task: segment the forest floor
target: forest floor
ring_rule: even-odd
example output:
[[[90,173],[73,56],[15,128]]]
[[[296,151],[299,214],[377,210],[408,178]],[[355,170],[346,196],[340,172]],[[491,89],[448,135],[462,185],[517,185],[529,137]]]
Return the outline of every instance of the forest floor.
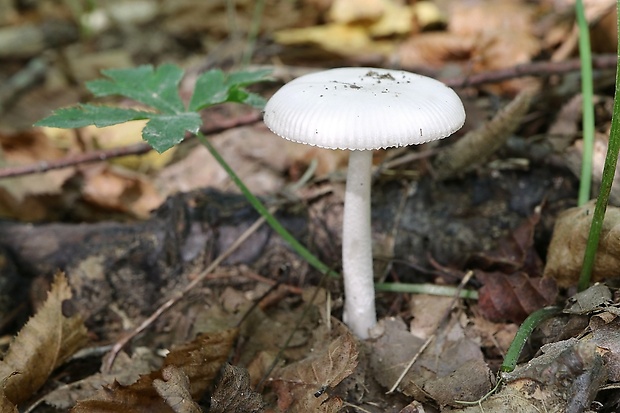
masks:
[[[576,207],[582,152],[582,104],[574,1],[349,0],[220,0],[73,2],[0,2],[0,354],[0,412],[474,412],[615,412],[620,408],[620,320],[613,277],[620,276],[620,249],[615,231],[620,213],[610,205],[594,277],[609,281],[574,296],[594,204]],[[141,139],[142,120],[109,127],[63,130],[31,126],[58,108],[86,101],[131,106],[136,102],[93,99],[83,84],[101,76],[99,70],[174,63],[185,69],[179,95],[187,102],[198,76],[207,70],[272,69],[272,80],[250,88],[267,99],[285,83],[305,73],[342,66],[363,66],[409,70],[439,79],[459,93],[467,113],[466,125],[455,135],[438,143],[376,151],[373,164],[373,257],[376,282],[414,285],[420,292],[377,290],[378,325],[367,340],[358,340],[342,322],[344,296],[341,278],[319,274],[266,225],[205,147],[192,138],[161,155],[149,150]],[[272,209],[280,222],[330,268],[341,270],[341,234],[347,151],[321,149],[280,139],[263,124],[261,111],[233,103],[204,109],[202,131],[250,189]],[[595,116],[594,195],[601,175],[612,116],[617,44],[615,1],[585,1],[594,57]],[[553,304],[565,309],[536,328],[522,353],[519,366],[498,384],[498,370],[521,322],[534,311]],[[610,204],[620,206],[620,192],[614,186]],[[452,287],[438,294],[435,287]]]

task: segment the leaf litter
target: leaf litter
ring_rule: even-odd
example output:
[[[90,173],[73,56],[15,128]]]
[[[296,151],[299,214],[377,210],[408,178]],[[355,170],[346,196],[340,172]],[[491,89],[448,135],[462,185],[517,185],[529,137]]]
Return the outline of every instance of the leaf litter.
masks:
[[[554,42],[561,42],[572,29],[572,24],[554,25],[553,30],[543,30],[533,18],[538,12],[531,4],[473,1],[466,6],[456,3],[442,9],[443,17],[433,21],[432,31],[425,31],[414,22],[423,20],[418,11],[393,1],[369,1],[386,9],[396,4],[398,13],[392,14],[380,10],[357,18],[359,7],[335,13],[336,2],[315,0],[303,3],[307,25],[315,25],[317,13],[308,13],[309,5],[328,13],[341,30],[368,50],[396,54],[390,56],[405,65],[417,65],[443,68],[456,62],[463,71],[476,73],[530,61],[538,51]],[[478,269],[478,282],[483,281],[487,298],[499,297],[511,304],[505,309],[486,310],[472,303],[452,313],[448,324],[419,356],[419,366],[415,364],[411,370],[419,372],[420,377],[405,376],[400,389],[449,410],[456,408],[455,399],[474,400],[492,381],[474,346],[482,347],[486,355],[492,350],[500,357],[514,324],[493,323],[479,314],[498,319],[521,318],[535,307],[553,300],[554,290],[548,279],[530,279],[524,275],[539,274],[540,261],[532,260],[534,224],[527,223],[524,238],[515,230],[513,240],[502,240],[498,251],[479,254],[478,265],[487,273],[485,278]],[[309,320],[302,323],[301,332],[296,332],[272,376],[285,371],[288,385],[299,391],[305,403],[313,403],[312,397],[329,401],[322,405],[308,404],[319,409],[334,409],[340,398],[348,403],[359,402],[363,397],[351,397],[376,391],[370,379],[378,379],[387,389],[395,383],[394,376],[375,355],[394,356],[406,351],[398,360],[388,359],[393,370],[397,370],[421,349],[437,321],[437,313],[445,303],[437,299],[434,307],[420,297],[411,301],[411,308],[405,319],[413,318],[409,325],[397,319],[384,321],[388,325],[370,351],[364,346],[332,338],[326,326],[330,318],[323,307],[313,309]],[[502,392],[483,405],[485,411],[532,411],[547,408],[551,411],[575,411],[591,397],[592,389],[600,388],[600,352],[613,373],[608,377],[617,378],[617,349],[613,341],[617,331],[616,312],[612,294],[611,300],[587,305],[580,296],[581,317],[592,316],[588,327],[599,342],[596,348],[573,341],[544,350],[553,356],[533,362],[536,367],[520,377],[512,377]],[[254,310],[241,328],[240,339],[229,350],[238,345],[244,350],[235,350],[234,362],[247,365],[247,375],[243,367],[226,365],[221,357],[216,364],[225,365],[221,378],[204,379],[192,369],[178,368],[186,362],[180,359],[159,371],[148,389],[148,397],[155,396],[154,411],[197,411],[195,403],[186,398],[195,383],[215,383],[219,399],[211,395],[212,409],[243,411],[244,398],[274,362],[289,333],[299,328],[291,319],[298,320],[301,313],[298,300],[295,304]],[[144,202],[136,211],[128,199],[153,196],[149,191],[136,189],[150,178],[129,179],[126,173],[114,174],[115,168],[106,167],[93,170],[89,202],[104,208],[145,217],[150,204]],[[182,4],[165,7],[161,15],[166,26],[177,36],[211,31],[221,38],[229,35],[223,2],[198,4],[205,13],[195,13],[191,0]],[[198,311],[202,326],[192,326],[192,333],[199,334],[207,330],[215,336],[235,326],[248,307],[248,297],[228,291],[221,308],[213,304],[207,311]],[[279,147],[263,157],[249,150],[236,162],[244,166],[253,160],[262,168],[273,158],[279,159],[274,173],[260,179],[265,183],[275,176],[280,180],[267,182],[264,193],[270,193],[283,182],[281,175],[317,156],[314,149],[292,157],[278,152]],[[15,187],[23,193],[12,193],[7,202],[14,216],[25,219],[45,217],[45,204],[34,188],[25,185]],[[271,6],[267,21],[269,30],[291,28],[303,21],[298,9],[292,10],[290,2],[277,2]],[[584,391],[572,385],[577,402],[553,403],[555,393],[570,394],[558,386],[547,389],[536,381],[536,374],[550,378],[552,386],[563,380],[587,383]],[[526,82],[519,80],[483,88],[501,94],[517,93]],[[379,32],[381,19],[395,27],[403,16],[407,17],[407,31]],[[338,39],[323,38],[318,47],[350,55],[352,48],[331,44]],[[336,358],[330,349],[339,349],[357,360],[357,367]],[[105,376],[105,385],[122,394],[131,383],[113,384],[113,376]],[[48,186],[57,191],[75,172],[70,172]],[[335,161],[327,164],[325,176],[343,161],[335,156]],[[252,2],[238,1],[238,12],[250,10]],[[14,405],[1,397],[0,405],[8,411],[15,410]],[[581,223],[569,237],[579,238],[585,231]],[[283,405],[296,406],[297,400],[286,400],[287,393],[282,391]],[[261,408],[253,393],[248,408]],[[210,38],[201,38],[206,49],[217,42]],[[530,295],[535,299],[533,305],[525,304],[521,298]],[[135,348],[133,356],[124,360],[125,366],[137,361]],[[197,157],[195,170],[207,163],[204,158]],[[580,255],[579,247],[572,247],[566,255]],[[549,249],[550,256],[563,246],[559,243]],[[412,409],[424,407],[411,401],[410,395],[407,401]],[[537,40],[538,31],[546,33],[543,44]],[[554,41],[550,36],[554,30],[563,32]],[[471,374],[480,381],[469,384]],[[485,330],[481,336],[472,332],[476,329]],[[374,352],[379,341],[385,348]],[[560,1],[544,7],[560,7]],[[464,411],[480,411],[480,405]],[[84,56],[72,48],[73,56]],[[462,357],[455,349],[466,349]],[[3,386],[14,377],[10,373]],[[257,169],[248,168],[250,177]],[[339,305],[336,299],[334,311],[338,312]],[[31,195],[39,197],[33,205]],[[54,149],[49,149],[50,154],[60,154]],[[179,397],[188,403],[176,403]],[[241,31],[249,25],[240,24]],[[459,389],[464,382],[469,387]],[[451,357],[454,362],[443,362]],[[229,144],[221,139],[223,147]],[[114,193],[104,192],[116,188]]]

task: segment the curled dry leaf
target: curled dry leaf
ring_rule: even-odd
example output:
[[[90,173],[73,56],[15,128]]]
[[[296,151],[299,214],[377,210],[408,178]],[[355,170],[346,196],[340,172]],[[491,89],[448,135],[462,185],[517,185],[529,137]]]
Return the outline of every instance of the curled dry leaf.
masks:
[[[357,365],[358,352],[355,340],[351,333],[345,329],[340,329],[343,333],[330,342],[328,346],[309,357],[275,371],[271,379],[274,389],[278,396],[278,406],[282,411],[293,412],[337,412],[340,408],[342,403],[340,399],[328,396],[326,389],[335,386],[351,374]]]
[[[571,208],[563,212],[557,219],[547,256],[547,261],[544,271],[545,276],[553,277],[560,287],[567,287],[576,284],[580,274],[588,236],[595,204],[594,200],[582,206]],[[620,208],[609,206],[606,212],[594,265],[592,276],[595,281],[605,278],[615,278],[620,277]]]
[[[167,380],[163,373],[169,370],[168,377],[177,376],[181,374],[185,375],[189,381],[187,391],[194,400],[199,399],[210,386],[229,354],[238,333],[237,328],[224,331],[202,334],[192,341],[173,348],[164,361],[164,366],[159,370],[143,376],[136,382],[128,386],[122,386],[117,381],[107,386],[92,397],[78,402],[72,410],[73,413],[118,412],[131,413],[136,412],[164,412],[169,413],[174,411],[155,388],[154,384],[156,380]],[[178,373],[169,373],[172,366]]]
[[[225,413],[229,412],[244,413],[258,413],[263,411],[263,403],[261,395],[253,391],[250,386],[250,377],[248,371],[243,368],[226,364],[223,370],[222,376],[211,397],[211,404],[209,413]]]
[[[157,378],[153,382],[153,386],[157,392],[163,399],[168,406],[176,413],[201,413],[202,411],[196,402],[194,402],[190,394],[190,383],[188,377],[179,369],[172,364],[162,370],[162,374],[163,380]]]
[[[0,364],[0,377],[5,397],[15,405],[30,398],[48,379],[51,373],[85,344],[88,340],[87,331],[82,318],[79,314],[72,314],[71,302],[72,294],[64,273],[57,273],[45,303],[20,331]]]

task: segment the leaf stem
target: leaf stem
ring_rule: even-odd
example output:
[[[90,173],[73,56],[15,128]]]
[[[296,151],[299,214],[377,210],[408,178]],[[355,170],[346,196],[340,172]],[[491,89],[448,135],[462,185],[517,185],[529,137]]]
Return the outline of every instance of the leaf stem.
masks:
[[[312,266],[323,274],[335,277],[340,275],[331,269],[321,261],[304,246],[285,228],[280,223],[268,210],[265,206],[247,187],[234,171],[227,163],[203,134],[199,133],[197,137],[201,144],[204,145],[211,154],[226,172],[234,183],[241,191],[248,201],[267,222],[271,226],[273,230],[285,239],[298,254]]]

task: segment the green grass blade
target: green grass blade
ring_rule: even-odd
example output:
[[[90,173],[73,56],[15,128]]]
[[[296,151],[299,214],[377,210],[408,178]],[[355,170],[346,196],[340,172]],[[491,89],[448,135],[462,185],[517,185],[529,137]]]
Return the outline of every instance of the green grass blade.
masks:
[[[501,368],[501,372],[512,372],[516,366],[519,358],[527,340],[535,328],[543,321],[561,312],[560,307],[545,307],[530,314],[521,325],[514,338],[504,358]]]
[[[458,288],[453,286],[430,284],[391,283],[375,283],[375,289],[378,291],[423,294],[452,297],[458,293],[460,298],[477,300],[479,298],[478,291],[465,289],[458,291]]]
[[[620,60],[617,65],[614,104],[610,134],[603,173],[600,191],[597,200],[593,216],[585,252],[584,260],[579,280],[578,286],[579,292],[587,289],[589,285],[597,251],[605,214],[608,203],[616,169],[618,157],[620,150]],[[620,0],[618,0],[617,7],[620,12]],[[618,22],[620,25],[620,13],[618,13]],[[618,35],[620,42],[620,29]]]
[[[255,196],[250,191],[230,166],[226,162],[206,138],[205,136],[199,133],[197,136],[199,140],[207,149],[228,174],[231,179],[237,186],[252,206],[261,214],[276,233],[283,237],[300,256],[312,266],[324,274],[332,276],[339,276],[338,273],[332,270],[308,250],[291,234],[279,222],[268,210],[260,200]]]
[[[591,194],[592,168],[592,163],[594,139],[594,116],[593,93],[592,64],[591,49],[588,24],[586,19],[582,0],[577,0],[575,5],[579,32],[579,47],[581,67],[582,103],[583,154],[578,201],[578,205],[583,205],[590,200]]]

